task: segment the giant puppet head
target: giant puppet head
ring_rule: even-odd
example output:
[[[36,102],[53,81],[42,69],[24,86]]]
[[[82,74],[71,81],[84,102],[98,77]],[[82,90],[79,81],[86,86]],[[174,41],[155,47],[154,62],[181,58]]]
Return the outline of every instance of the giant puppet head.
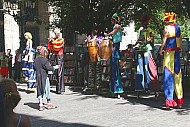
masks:
[[[30,32],[26,32],[24,35],[25,38],[28,39],[32,40],[32,34]]]
[[[167,12],[169,13],[164,13],[164,22],[167,23],[172,23],[176,22],[176,14],[173,12]]]

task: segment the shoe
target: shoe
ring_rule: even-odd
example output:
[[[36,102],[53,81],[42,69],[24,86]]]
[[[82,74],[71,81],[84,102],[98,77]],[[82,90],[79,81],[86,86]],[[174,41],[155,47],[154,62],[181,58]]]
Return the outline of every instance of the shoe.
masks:
[[[49,105],[48,103],[46,108],[49,109],[54,109],[58,107],[50,103]]]
[[[46,108],[44,106],[39,106],[39,111],[42,111]]]

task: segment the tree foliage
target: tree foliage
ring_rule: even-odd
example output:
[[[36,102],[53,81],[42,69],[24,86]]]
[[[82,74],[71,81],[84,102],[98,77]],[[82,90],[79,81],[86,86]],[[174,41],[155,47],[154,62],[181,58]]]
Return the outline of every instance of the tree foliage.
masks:
[[[91,29],[93,23],[96,22],[99,26],[100,31],[104,31],[107,27],[110,31],[112,26],[110,19],[114,12],[118,12],[121,17],[121,24],[126,27],[130,22],[134,21],[136,25],[136,30],[142,25],[140,20],[143,15],[147,15],[152,16],[148,26],[152,28],[154,31],[160,35],[163,35],[163,27],[164,29],[163,16],[164,12],[173,11],[177,13],[178,17],[178,22],[182,27],[183,34],[186,36],[186,23],[190,14],[190,0],[161,0],[157,1],[153,0],[44,0],[50,4],[57,7],[56,12],[60,18],[60,21],[55,23],[54,25],[59,27],[63,30],[65,34],[72,33],[76,31],[80,33],[90,33]]]

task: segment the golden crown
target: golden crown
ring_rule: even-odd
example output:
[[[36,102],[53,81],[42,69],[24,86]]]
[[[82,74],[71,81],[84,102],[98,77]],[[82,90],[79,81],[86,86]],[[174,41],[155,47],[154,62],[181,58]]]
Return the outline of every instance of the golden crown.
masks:
[[[164,22],[175,22],[176,20],[176,14],[173,12],[167,12],[169,13],[165,13],[164,16]]]

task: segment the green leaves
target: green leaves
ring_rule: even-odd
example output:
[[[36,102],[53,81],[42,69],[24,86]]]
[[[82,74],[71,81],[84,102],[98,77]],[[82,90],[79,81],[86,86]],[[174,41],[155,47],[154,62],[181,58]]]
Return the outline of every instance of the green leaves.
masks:
[[[162,0],[157,1],[153,0],[44,0],[51,5],[58,7],[55,13],[60,17],[60,21],[55,25],[63,29],[65,34],[75,33],[73,32],[78,30],[81,34],[83,33],[87,33],[91,32],[91,28],[93,23],[95,22],[99,25],[100,31],[104,31],[107,27],[111,32],[112,26],[110,19],[113,13],[117,12],[121,17],[121,24],[126,27],[130,22],[135,21],[136,29],[138,29],[142,25],[140,19],[142,15],[150,15],[151,19],[148,25],[150,27],[158,34],[162,35],[163,30],[164,26],[163,19],[163,14],[167,11],[173,11],[177,13],[178,23],[185,27],[185,22],[190,14],[190,0],[172,0],[168,1]]]

